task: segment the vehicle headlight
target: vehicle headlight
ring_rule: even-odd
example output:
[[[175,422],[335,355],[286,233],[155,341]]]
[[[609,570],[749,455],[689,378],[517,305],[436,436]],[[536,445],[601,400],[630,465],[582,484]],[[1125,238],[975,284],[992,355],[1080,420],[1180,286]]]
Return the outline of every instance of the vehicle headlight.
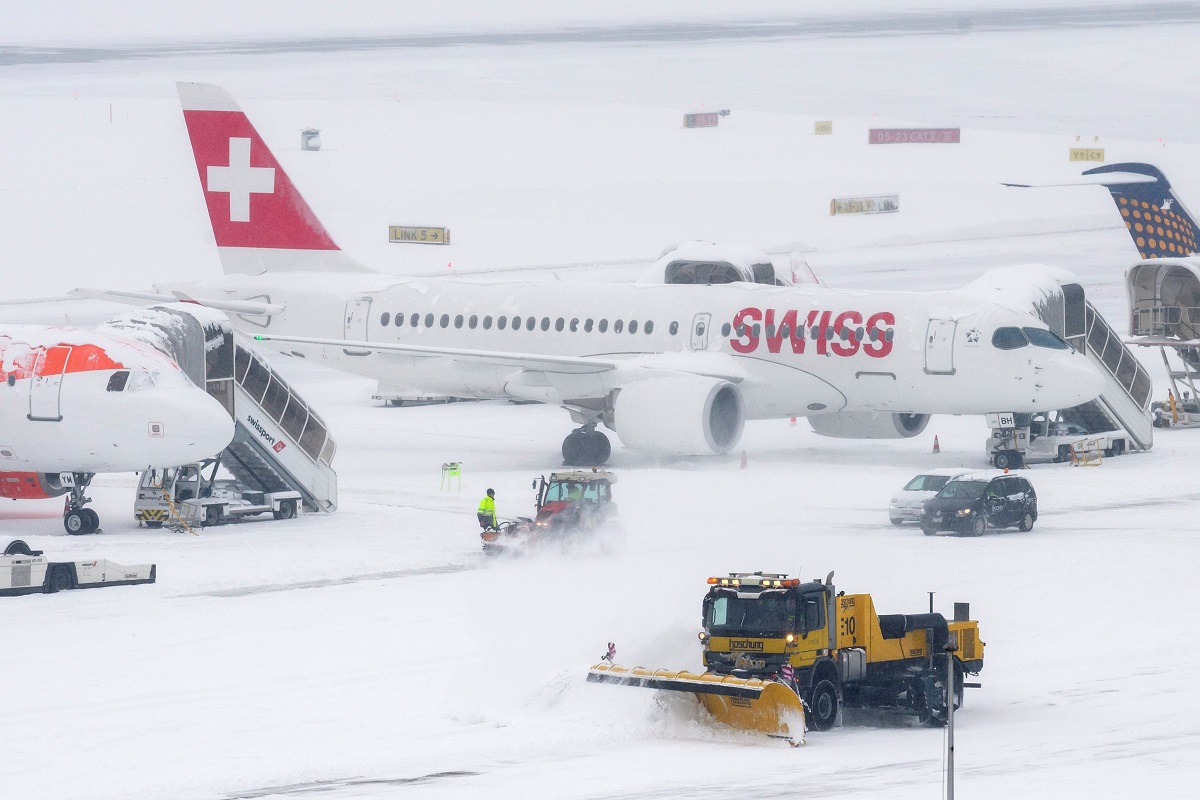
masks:
[[[956,512],[956,516],[963,517],[970,516],[973,512],[971,508],[965,508]]]
[[[705,642],[708,638],[708,634],[704,631],[698,632],[698,637],[701,642]]]
[[[794,644],[796,638],[793,633],[788,633],[785,638],[786,644]]]

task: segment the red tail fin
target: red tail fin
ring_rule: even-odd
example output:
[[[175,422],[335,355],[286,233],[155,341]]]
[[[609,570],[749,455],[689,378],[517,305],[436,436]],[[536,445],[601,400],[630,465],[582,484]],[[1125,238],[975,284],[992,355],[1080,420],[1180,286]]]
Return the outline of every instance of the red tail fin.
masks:
[[[209,84],[180,82],[178,90],[211,223],[226,272],[257,273],[274,270],[368,271],[343,255],[250,122],[225,89]]]

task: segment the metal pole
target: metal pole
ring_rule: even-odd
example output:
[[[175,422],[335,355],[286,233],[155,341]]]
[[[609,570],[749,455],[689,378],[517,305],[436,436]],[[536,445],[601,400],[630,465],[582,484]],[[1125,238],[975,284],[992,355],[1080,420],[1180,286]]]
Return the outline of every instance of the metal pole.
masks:
[[[954,727],[953,722],[956,697],[954,653],[956,649],[956,633],[951,635],[945,647],[947,662],[947,749],[946,760],[947,768],[946,791],[946,800],[954,800]]]
[[[934,613],[934,596],[935,592],[931,591],[928,592],[929,598],[929,613]]]

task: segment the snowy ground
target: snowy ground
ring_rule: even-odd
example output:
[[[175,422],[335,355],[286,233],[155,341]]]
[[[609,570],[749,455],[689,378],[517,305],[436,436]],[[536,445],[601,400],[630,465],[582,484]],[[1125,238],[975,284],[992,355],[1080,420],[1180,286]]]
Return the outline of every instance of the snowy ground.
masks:
[[[659,701],[652,692],[584,684],[583,672],[615,640],[621,663],[695,668],[703,579],[731,569],[781,570],[811,578],[835,570],[839,589],[871,592],[884,612],[921,612],[935,590],[939,611],[969,600],[988,646],[985,672],[958,720],[958,792],[981,798],[1183,796],[1200,776],[1196,562],[1198,432],[1161,432],[1152,452],[1106,461],[1102,468],[1034,467],[1042,517],[1031,533],[935,539],[887,524],[886,499],[915,472],[931,466],[982,466],[983,421],[937,417],[917,440],[873,443],[826,440],[786,421],[748,424],[741,457],[658,462],[615,448],[623,535],[602,548],[487,563],[479,554],[472,509],[485,488],[496,487],[501,515],[529,513],[532,478],[551,469],[569,418],[553,408],[485,403],[398,410],[370,404],[371,383],[284,360],[280,368],[326,418],[339,441],[340,511],[334,516],[213,529],[198,536],[136,529],[131,520],[133,476],[101,476],[93,491],[106,533],[79,539],[61,534],[61,502],[0,504],[0,540],[17,536],[53,555],[157,562],[158,585],[2,600],[5,675],[3,795],[52,798],[723,797],[737,795],[928,798],[940,792],[942,731],[862,717],[795,750],[705,725],[687,703]],[[669,243],[694,236],[801,254],[827,284],[849,288],[929,289],[962,285],[990,266],[1037,261],[1075,269],[1104,314],[1119,327],[1126,314],[1122,271],[1136,256],[1103,189],[1010,190],[1001,180],[1066,181],[1081,170],[1065,158],[1077,135],[1100,138],[1109,159],[1157,162],[1193,208],[1200,206],[1200,139],[1190,117],[1200,66],[1183,60],[1162,77],[1162,53],[1189,51],[1200,27],[1178,25],[857,39],[444,48],[440,50],[136,59],[97,64],[1,67],[0,215],[6,252],[5,300],[45,299],[81,285],[134,289],[219,269],[173,89],[174,80],[216,80],[235,93],[340,244],[369,263],[399,273],[506,271],[564,279],[633,277]],[[959,147],[866,147],[865,128],[896,124],[963,126]],[[97,320],[120,309],[88,301],[4,305],[4,320]],[[830,197],[899,192],[900,214],[856,219],[828,216]],[[421,250],[386,244],[387,224],[449,225],[455,245]],[[732,108],[717,130],[681,130],[683,111]],[[439,465],[464,462],[462,492],[438,491]],[[322,127],[325,151],[299,152],[299,128]],[[834,137],[812,136],[815,119],[834,119]]]

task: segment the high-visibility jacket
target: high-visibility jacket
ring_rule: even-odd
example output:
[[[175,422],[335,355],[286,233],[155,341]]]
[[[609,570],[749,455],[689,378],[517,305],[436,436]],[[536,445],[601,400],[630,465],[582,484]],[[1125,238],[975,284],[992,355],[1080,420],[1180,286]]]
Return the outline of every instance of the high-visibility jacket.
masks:
[[[497,524],[496,512],[494,499],[490,496],[485,495],[479,504],[477,513],[481,516],[490,516],[493,527]]]

